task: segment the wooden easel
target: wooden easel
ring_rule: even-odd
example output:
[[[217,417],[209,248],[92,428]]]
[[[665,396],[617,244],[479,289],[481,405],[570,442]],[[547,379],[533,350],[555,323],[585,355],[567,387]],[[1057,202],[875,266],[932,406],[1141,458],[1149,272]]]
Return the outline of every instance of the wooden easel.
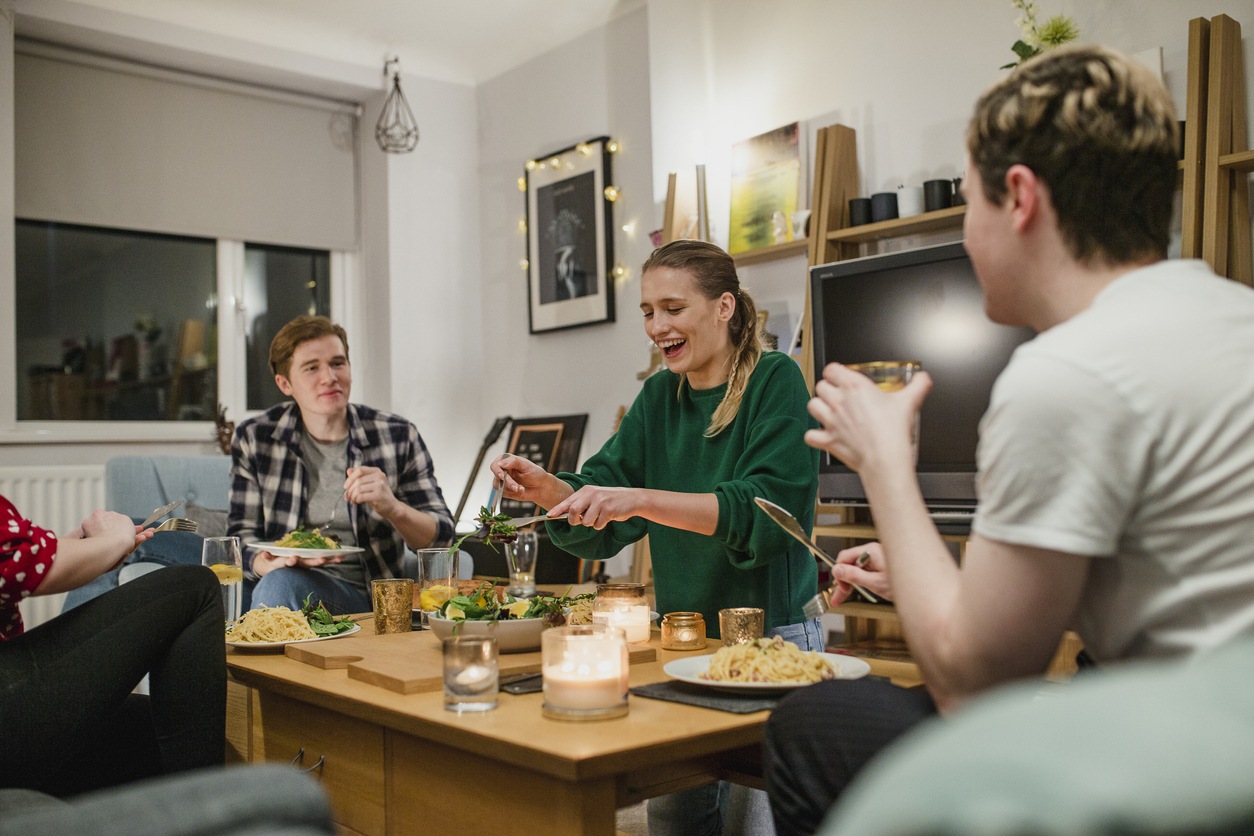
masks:
[[[1210,19],[1196,18],[1189,22],[1189,39],[1184,160],[1183,165],[1182,257],[1205,259],[1216,273],[1247,284],[1254,284],[1254,257],[1251,247],[1248,175],[1254,168],[1254,152],[1248,148],[1245,85],[1240,24],[1225,14]]]

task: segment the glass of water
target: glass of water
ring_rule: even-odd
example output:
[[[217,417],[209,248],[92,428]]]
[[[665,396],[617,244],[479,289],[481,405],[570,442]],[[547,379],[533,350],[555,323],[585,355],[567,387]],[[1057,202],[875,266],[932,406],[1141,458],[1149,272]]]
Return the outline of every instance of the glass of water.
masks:
[[[243,575],[241,546],[239,537],[206,537],[202,549],[202,564],[209,567],[217,577],[221,585],[226,624],[230,624],[241,616],[241,595]]]
[[[451,636],[443,640],[443,677],[444,705],[447,710],[459,712],[480,712],[495,709],[498,705],[499,671],[497,638],[488,636]]]
[[[538,538],[535,530],[522,530],[517,532],[517,538],[512,542],[505,545],[507,560],[510,576],[509,593],[517,597],[529,597],[536,594],[535,568],[538,551]]]

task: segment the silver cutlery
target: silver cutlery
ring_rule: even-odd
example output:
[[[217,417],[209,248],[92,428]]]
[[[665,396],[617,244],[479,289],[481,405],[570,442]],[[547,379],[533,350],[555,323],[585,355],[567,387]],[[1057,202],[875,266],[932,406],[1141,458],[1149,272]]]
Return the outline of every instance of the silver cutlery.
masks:
[[[172,518],[163,522],[154,529],[154,532],[173,531],[181,531],[194,533],[198,531],[198,523],[192,520],[184,518]]]
[[[830,589],[820,592],[803,604],[803,614],[807,620],[820,617],[831,609],[829,598],[831,593]],[[855,561],[858,566],[864,566],[869,560],[871,555],[867,552],[863,552]],[[854,588],[858,590],[874,603],[876,599],[860,586],[853,584]]]
[[[567,515],[551,516],[542,514],[538,515],[510,519],[505,522],[519,528],[532,524],[539,521],[563,521],[567,519]]]
[[[494,478],[486,507],[488,519],[496,515],[503,490],[503,484],[498,480]],[[481,523],[480,528],[471,535],[471,539],[481,540],[486,538],[490,531],[490,523]]]
[[[140,524],[140,528],[146,528],[157,520],[171,512],[183,504],[184,499],[179,499],[156,509]]]
[[[755,502],[773,521],[805,546],[815,556],[831,568],[835,568],[837,562],[824,552],[808,537],[795,517],[785,509],[778,505],[761,497],[756,497]],[[878,599],[858,584],[850,584],[871,603],[877,603]],[[817,600],[822,599],[823,610],[819,614],[826,611],[826,600],[821,593],[806,604],[808,608]],[[865,559],[869,559],[869,554],[864,553],[858,560],[858,565],[865,565]]]

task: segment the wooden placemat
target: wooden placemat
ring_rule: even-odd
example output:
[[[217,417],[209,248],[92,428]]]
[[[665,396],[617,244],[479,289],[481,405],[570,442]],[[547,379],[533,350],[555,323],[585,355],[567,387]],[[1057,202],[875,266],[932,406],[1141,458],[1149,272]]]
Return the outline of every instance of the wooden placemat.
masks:
[[[289,658],[324,669],[347,669],[349,678],[369,683],[402,694],[436,691],[442,689],[442,644],[430,631],[377,635],[367,628],[356,634],[338,640],[288,645],[284,654]],[[498,655],[500,676],[540,672],[541,667],[541,653],[536,651]],[[647,645],[629,645],[629,662],[633,664],[656,661],[657,649]]]

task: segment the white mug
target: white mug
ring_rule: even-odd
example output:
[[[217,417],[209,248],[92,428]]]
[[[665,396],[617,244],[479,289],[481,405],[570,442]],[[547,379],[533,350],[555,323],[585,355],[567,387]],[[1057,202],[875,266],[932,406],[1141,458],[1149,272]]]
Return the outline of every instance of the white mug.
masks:
[[[924,210],[923,187],[907,187],[903,186],[898,188],[898,217],[904,218],[922,214]]]

